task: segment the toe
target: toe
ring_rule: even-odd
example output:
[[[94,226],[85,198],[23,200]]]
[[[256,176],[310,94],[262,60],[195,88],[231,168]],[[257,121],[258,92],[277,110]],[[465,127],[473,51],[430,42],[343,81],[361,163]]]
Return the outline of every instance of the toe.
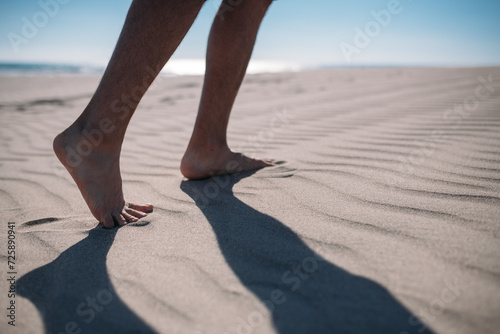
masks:
[[[114,227],[115,224],[112,216],[111,215],[107,215],[101,222],[103,223],[104,227],[109,229]]]
[[[137,219],[136,217],[131,215],[132,214],[128,214],[124,209],[122,212],[122,215],[128,223],[134,222],[138,221],[138,217]]]
[[[266,167],[274,165],[269,161],[263,160],[256,160],[255,162],[255,166],[258,168]]]
[[[143,212],[136,210],[135,210],[131,208],[126,208],[126,213],[128,213],[130,215],[134,216],[134,217],[139,219],[147,216],[147,214]]]
[[[115,221],[116,221],[119,226],[121,226],[126,225],[126,221],[124,217],[120,214],[116,213],[118,214],[113,214],[113,217]]]
[[[263,162],[268,166],[275,166],[279,164],[279,162],[277,160],[273,159],[262,159]]]
[[[153,205],[151,204],[147,204],[141,205],[132,203],[128,203],[128,206],[133,209],[141,212],[148,213],[153,211]]]

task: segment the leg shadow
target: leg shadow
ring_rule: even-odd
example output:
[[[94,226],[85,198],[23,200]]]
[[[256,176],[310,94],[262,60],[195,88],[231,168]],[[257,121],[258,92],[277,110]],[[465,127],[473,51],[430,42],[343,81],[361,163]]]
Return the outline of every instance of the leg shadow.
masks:
[[[200,181],[183,181],[180,188],[192,198],[208,220],[216,234],[220,249],[228,264],[240,280],[266,307],[271,314],[275,328],[278,333],[394,333],[399,334],[432,332],[418,318],[414,316],[383,287],[371,280],[354,275],[328,262],[308,247],[293,231],[277,220],[248,206],[233,195],[232,188],[239,180],[252,174],[244,173],[231,176],[220,176]],[[236,330],[247,333],[253,327],[257,327],[259,322],[259,314],[257,310],[248,315]]]
[[[120,298],[112,286],[106,267],[106,256],[113,242],[118,229],[107,230],[100,226],[89,231],[88,236],[65,251],[51,263],[30,272],[20,278],[17,283],[18,293],[32,302],[39,311],[43,319],[46,333],[150,333],[155,331],[134,314]]]

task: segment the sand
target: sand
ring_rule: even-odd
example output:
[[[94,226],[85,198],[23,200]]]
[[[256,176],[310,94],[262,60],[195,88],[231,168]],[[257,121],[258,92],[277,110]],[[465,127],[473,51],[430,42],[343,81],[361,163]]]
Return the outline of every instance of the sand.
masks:
[[[182,178],[178,168],[193,126],[202,83],[202,77],[158,78],[139,106],[126,135],[121,162],[126,198],[132,202],[154,202],[156,210],[141,222],[107,231],[93,219],[71,178],[57,160],[51,149],[52,138],[78,116],[100,80],[96,76],[0,77],[0,194],[2,275],[0,285],[2,316],[0,326],[1,333],[112,333],[131,332],[190,333],[498,333],[500,319],[500,68],[472,69],[357,69],[251,75],[246,77],[229,123],[229,146],[257,156],[283,160],[281,165],[251,173],[192,182]],[[7,274],[7,222],[14,222],[16,258],[13,275]],[[15,301],[15,327],[8,324],[8,305]],[[15,298],[7,297],[10,275],[15,278]]]

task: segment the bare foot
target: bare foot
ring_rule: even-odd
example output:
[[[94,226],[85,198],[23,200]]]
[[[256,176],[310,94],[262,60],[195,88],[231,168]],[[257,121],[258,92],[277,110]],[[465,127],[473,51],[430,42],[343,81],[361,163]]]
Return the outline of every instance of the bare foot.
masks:
[[[93,216],[107,228],[113,228],[116,222],[120,227],[128,222],[134,222],[145,216],[154,209],[151,204],[141,205],[126,202],[123,197],[122,188],[122,181],[119,166],[120,149],[112,149],[103,145],[92,145],[77,127],[73,125],[54,139],[53,147],[57,157],[74,179]]]
[[[203,179],[212,176],[253,170],[275,165],[272,160],[257,159],[251,158],[241,153],[232,152],[227,146],[218,148],[206,148],[192,149],[188,148],[182,159],[180,169],[182,174],[189,179]]]

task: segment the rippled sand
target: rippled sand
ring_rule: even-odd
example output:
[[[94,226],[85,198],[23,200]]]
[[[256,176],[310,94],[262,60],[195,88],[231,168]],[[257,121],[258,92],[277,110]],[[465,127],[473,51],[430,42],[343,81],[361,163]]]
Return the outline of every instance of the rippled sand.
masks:
[[[283,160],[280,165],[252,173],[193,182],[182,178],[178,166],[192,129],[201,89],[202,77],[158,78],[140,105],[126,135],[121,163],[126,197],[133,202],[152,202],[156,210],[143,221],[110,231],[98,226],[69,176],[51,151],[51,139],[78,116],[96,87],[98,77],[0,77],[0,213],[5,224],[0,233],[2,246],[7,242],[7,221],[16,223],[17,284],[15,332],[3,316],[0,326],[1,333],[56,333],[80,329],[85,333],[142,332],[181,333],[426,333],[496,333],[500,325],[500,101],[500,68],[468,69],[359,69],[255,75],[247,76],[230,120],[229,145],[257,156]],[[5,278],[0,279],[2,297],[9,290]],[[3,246],[2,267],[6,268],[6,250]]]

